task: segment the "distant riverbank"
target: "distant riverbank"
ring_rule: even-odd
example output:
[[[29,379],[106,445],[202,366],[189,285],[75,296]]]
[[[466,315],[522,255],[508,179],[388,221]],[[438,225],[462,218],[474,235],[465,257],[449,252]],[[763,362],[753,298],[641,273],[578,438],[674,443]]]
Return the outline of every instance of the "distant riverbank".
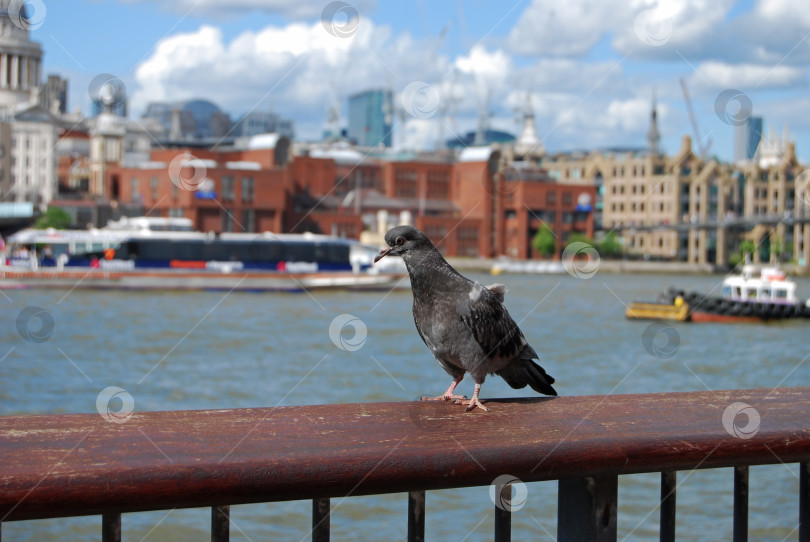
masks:
[[[630,260],[600,260],[597,272],[615,274],[628,273],[651,274],[724,274],[730,271],[726,268],[719,268],[711,264],[695,264],[684,262],[673,262]],[[463,270],[489,273],[493,265],[499,261],[498,259],[478,258],[448,258],[449,262],[458,269]],[[810,270],[806,267],[802,268],[792,263],[780,265],[786,273],[793,275],[810,276]]]

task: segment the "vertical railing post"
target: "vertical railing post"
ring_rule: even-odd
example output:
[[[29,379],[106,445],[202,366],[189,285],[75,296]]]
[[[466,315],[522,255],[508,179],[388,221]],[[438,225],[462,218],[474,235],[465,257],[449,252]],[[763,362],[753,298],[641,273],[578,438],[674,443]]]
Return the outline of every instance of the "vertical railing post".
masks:
[[[312,542],[329,542],[330,538],[330,498],[313,498],[312,517]]]
[[[107,513],[102,515],[102,542],[121,542],[121,513]]]
[[[558,505],[558,519],[557,542],[615,542],[617,538],[617,511],[618,475],[569,479],[559,480]]]
[[[734,483],[733,542],[746,542],[748,539],[748,507],[749,485],[749,466],[736,466],[734,469]]]
[[[408,493],[408,514],[407,537],[408,542],[424,542],[425,538],[425,491],[412,491]]]
[[[230,520],[230,505],[223,505],[221,506],[213,506],[211,509],[211,542],[229,542]]]
[[[660,517],[660,542],[675,542],[676,518],[676,501],[677,471],[663,471],[661,475]]]
[[[801,462],[799,465],[799,475],[800,479],[799,490],[799,542],[810,542],[810,462]]]
[[[497,499],[495,509],[494,534],[494,538],[495,542],[511,542],[511,513],[512,491],[512,484],[504,484],[500,489],[500,494]]]

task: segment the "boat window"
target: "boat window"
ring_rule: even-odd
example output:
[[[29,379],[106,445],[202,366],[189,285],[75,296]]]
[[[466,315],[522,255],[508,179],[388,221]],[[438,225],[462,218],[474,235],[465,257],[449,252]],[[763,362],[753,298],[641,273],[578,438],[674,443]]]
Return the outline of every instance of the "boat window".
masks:
[[[315,256],[315,246],[310,243],[294,243],[286,243],[284,248],[286,249],[285,259],[286,261],[307,262],[312,262],[316,261]]]
[[[727,297],[731,296],[732,291],[731,287],[726,285],[727,286],[723,286],[722,293],[723,297]]]
[[[746,297],[749,298],[756,298],[757,294],[757,292],[756,288],[747,288],[746,291]]]
[[[274,240],[266,240],[258,239],[251,242],[248,249],[249,255],[249,261],[256,262],[269,262],[276,263],[282,260],[282,246],[281,242]]]
[[[223,243],[223,247],[225,250],[224,259],[228,261],[237,261],[241,262],[250,261],[251,257],[250,245],[248,243],[240,242],[231,242],[229,243]]]
[[[350,249],[349,245],[343,244],[335,244],[330,246],[329,255],[329,263],[344,263],[350,260]]]
[[[776,291],[775,289],[776,298],[782,300],[787,299],[788,295],[788,294],[787,290],[785,290],[777,289]]]
[[[740,298],[742,295],[741,287],[734,287],[734,296]]]
[[[130,247],[131,243],[124,242],[118,247],[115,252],[115,258],[120,259],[129,259],[131,252]]]
[[[770,299],[772,294],[771,293],[771,289],[767,287],[765,287],[761,289],[760,293],[760,297],[766,299]]]

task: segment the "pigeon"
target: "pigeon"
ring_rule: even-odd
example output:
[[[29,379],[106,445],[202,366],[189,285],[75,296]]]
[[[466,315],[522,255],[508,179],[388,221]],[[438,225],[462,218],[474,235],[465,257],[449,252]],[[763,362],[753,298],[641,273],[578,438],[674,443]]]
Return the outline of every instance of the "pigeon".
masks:
[[[460,401],[470,411],[476,407],[488,411],[479,398],[480,388],[488,374],[498,374],[513,388],[521,389],[528,385],[537,392],[557,396],[556,390],[551,385],[556,381],[534,361],[538,356],[504,306],[505,285],[499,284],[486,287],[463,276],[446,261],[426,235],[412,226],[396,226],[385,234],[386,248],[376,255],[374,263],[388,255],[400,255],[406,264],[412,287],[414,321],[418,332],[441,366],[454,379],[442,396],[421,398],[427,400]],[[467,402],[465,396],[453,393],[468,371],[475,381],[474,396]]]

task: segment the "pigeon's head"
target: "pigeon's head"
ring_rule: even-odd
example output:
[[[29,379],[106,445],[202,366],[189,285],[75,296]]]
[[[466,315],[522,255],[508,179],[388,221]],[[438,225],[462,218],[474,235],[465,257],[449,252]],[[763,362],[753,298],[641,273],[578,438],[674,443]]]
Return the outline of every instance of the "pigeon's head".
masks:
[[[375,263],[385,256],[389,255],[408,256],[416,250],[433,248],[433,245],[426,235],[417,229],[411,226],[398,226],[389,230],[385,236],[385,241],[388,247],[379,253],[374,260]]]

